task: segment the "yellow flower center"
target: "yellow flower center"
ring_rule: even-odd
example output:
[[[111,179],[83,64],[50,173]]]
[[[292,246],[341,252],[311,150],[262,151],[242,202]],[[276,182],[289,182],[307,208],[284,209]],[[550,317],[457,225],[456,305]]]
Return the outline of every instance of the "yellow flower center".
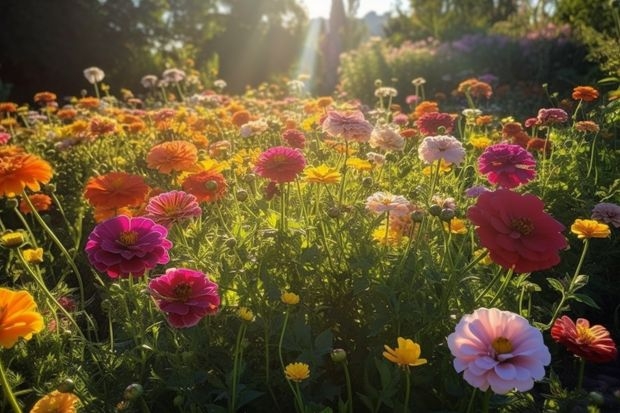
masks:
[[[577,335],[578,338],[581,343],[586,344],[592,343],[596,338],[595,334],[592,332],[590,328],[578,324],[576,327]]]
[[[496,355],[503,354],[504,354],[512,352],[513,348],[512,344],[509,339],[506,338],[502,336],[501,336],[497,338],[492,342],[492,346],[495,351]]]
[[[529,219],[525,218],[516,218],[511,221],[510,226],[511,229],[523,235],[528,235],[534,230],[534,226]]]
[[[187,302],[190,297],[192,292],[192,288],[190,284],[186,283],[180,283],[175,286],[173,290],[175,298],[182,302]]]
[[[133,231],[124,231],[120,233],[118,242],[119,241],[122,245],[126,246],[130,246],[133,245],[137,242],[138,238],[138,232],[131,230]]]

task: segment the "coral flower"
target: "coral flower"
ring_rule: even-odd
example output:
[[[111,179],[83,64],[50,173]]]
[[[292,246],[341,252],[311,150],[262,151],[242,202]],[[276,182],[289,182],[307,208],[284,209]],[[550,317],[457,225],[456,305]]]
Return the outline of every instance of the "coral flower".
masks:
[[[166,228],[157,224],[150,219],[142,217],[132,218],[122,215],[107,220],[97,225],[90,234],[85,247],[85,251],[90,262],[98,271],[105,272],[112,278],[135,276],[142,276],[144,272],[158,265],[168,263],[169,259],[168,250],[172,247],[172,243],[166,238],[168,232]]]
[[[75,413],[78,411],[76,406],[80,399],[75,394],[68,392],[62,392],[55,390],[47,394],[37,401],[30,411],[30,413]]]
[[[34,207],[37,212],[41,212],[49,210],[49,209],[52,204],[52,199],[48,195],[40,193],[36,193],[28,196],[28,198]],[[24,214],[28,214],[32,212],[30,205],[23,199],[19,202],[19,210]]]
[[[149,199],[148,203],[145,208],[146,214],[145,216],[153,220],[155,223],[169,227],[174,224],[193,218],[201,216],[202,212],[195,196],[182,191],[175,190],[157,195]]]
[[[156,169],[161,173],[168,174],[174,171],[190,171],[195,168],[196,163],[198,160],[198,152],[196,146],[190,142],[179,140],[160,143],[152,147],[146,157],[148,168]]]
[[[58,96],[54,93],[45,91],[44,92],[40,92],[35,94],[33,99],[36,103],[43,104],[51,103],[56,101],[57,97]]]
[[[453,332],[447,338],[449,348],[454,358],[453,365],[458,373],[463,372],[463,378],[471,385],[483,391],[489,389],[498,394],[505,394],[514,389],[523,392],[530,390],[534,384],[534,380],[541,380],[545,374],[544,366],[550,363],[551,357],[548,349],[545,345],[540,331],[530,325],[526,319],[517,314],[493,308],[479,308],[471,314],[464,315]]]
[[[282,134],[282,139],[290,146],[294,148],[303,149],[305,146],[305,136],[303,132],[299,130],[295,129],[286,129]]]
[[[148,186],[145,182],[143,177],[123,172],[110,172],[110,173],[90,178],[85,187],[84,196],[91,205],[96,208],[109,209],[116,209],[129,206],[138,206],[143,202],[149,190]]]
[[[206,170],[188,176],[183,180],[182,185],[183,190],[195,196],[199,202],[214,202],[223,198],[226,193],[228,186],[225,177],[219,172],[215,170]]]
[[[591,326],[588,320],[582,318],[578,318],[576,323],[567,316],[562,316],[556,320],[551,329],[551,337],[557,342],[563,345],[572,353],[582,358],[587,361],[597,363],[604,363],[612,361],[617,357],[617,348],[607,329],[600,325]]]
[[[469,208],[466,216],[477,226],[476,230],[481,246],[487,248],[493,261],[505,268],[514,267],[514,272],[523,273],[541,270],[555,266],[560,262],[559,251],[567,246],[566,240],[561,233],[564,229],[563,225],[543,211],[544,204],[537,196],[529,194],[524,195],[505,189],[499,189],[495,191],[482,192],[479,196],[475,205]]]
[[[478,168],[479,172],[487,176],[489,183],[504,188],[514,188],[530,181],[534,178],[536,174],[535,170],[536,162],[534,158],[528,151],[517,145],[501,143],[487,147],[478,159]]]
[[[306,182],[313,183],[332,184],[336,184],[340,182],[341,178],[341,174],[334,168],[328,166],[324,164],[320,165],[321,166],[307,168],[304,172],[304,178]]]
[[[592,121],[579,121],[574,124],[575,131],[576,130],[582,132],[586,132],[597,133],[601,130],[598,124]]]
[[[379,148],[388,151],[403,151],[405,144],[405,140],[395,128],[387,126],[379,126],[374,128],[369,139],[369,143],[372,148]]]
[[[424,114],[419,118],[417,119],[415,123],[421,133],[425,136],[440,134],[450,134],[454,127],[454,120],[453,116],[447,113],[433,112]]]
[[[592,211],[591,218],[612,225],[616,228],[620,228],[620,205],[615,204],[611,203],[603,203],[596,204]]]
[[[572,96],[573,100],[581,100],[587,102],[596,100],[599,96],[599,92],[595,88],[588,86],[578,86],[573,89]]]
[[[286,379],[296,382],[300,382],[310,377],[310,370],[309,365],[305,363],[298,362],[296,363],[291,363],[286,366],[284,371]]]
[[[611,232],[609,227],[607,224],[598,222],[599,221],[588,219],[576,219],[571,226],[571,232],[576,235],[577,235],[579,239],[602,238],[610,237]]]
[[[12,197],[24,191],[26,187],[34,191],[40,191],[40,184],[45,184],[50,181],[53,173],[51,165],[49,163],[35,155],[24,153],[16,153],[12,155],[8,154],[6,155],[0,154],[0,196],[7,196]]]
[[[457,92],[470,95],[472,97],[476,98],[480,97],[484,97],[488,100],[492,95],[492,87],[488,83],[481,81],[477,79],[471,78],[463,81],[458,85]]]
[[[390,213],[390,215],[400,217],[409,214],[410,212],[411,203],[404,197],[399,195],[395,195],[385,192],[377,192],[367,198],[366,203],[366,209],[378,215],[379,215],[385,212]]]
[[[152,279],[149,283],[148,289],[159,309],[166,314],[167,320],[172,327],[179,328],[186,328],[194,326],[205,316],[216,313],[220,305],[220,298],[218,294],[218,286],[203,273],[199,271],[185,268],[169,268],[164,274]]]
[[[11,137],[12,136],[8,133],[4,132],[0,132],[0,145],[5,145],[10,141]]]
[[[393,349],[386,345],[384,345],[385,351],[383,352],[383,356],[390,361],[402,367],[415,366],[419,366],[427,363],[427,359],[421,358],[420,359],[421,351],[420,345],[414,342],[410,339],[406,339],[402,337],[397,338],[398,347]]]
[[[306,164],[303,154],[297,150],[289,147],[278,146],[270,148],[260,154],[255,164],[254,171],[258,175],[278,183],[282,183],[294,181],[299,173],[302,172]]]
[[[421,101],[415,108],[413,116],[416,119],[418,119],[424,115],[424,114],[429,113],[438,112],[439,108],[437,103],[432,101]]]
[[[322,130],[330,136],[335,137],[341,137],[347,141],[367,142],[370,138],[373,128],[373,127],[365,118],[361,111],[342,112],[338,111],[329,111],[322,124]]]
[[[239,110],[234,113],[231,120],[233,124],[239,127],[240,127],[247,123],[251,120],[251,116],[249,112],[245,110]]]
[[[463,147],[461,142],[454,137],[449,135],[440,135],[436,136],[428,136],[419,144],[418,150],[419,158],[426,163],[432,163],[435,161],[442,159],[449,163],[460,164],[463,160],[465,156],[465,150]]]
[[[40,332],[44,328],[43,318],[37,310],[37,307],[31,294],[26,291],[15,291],[0,287],[0,346],[4,348],[12,348],[20,338],[27,340],[31,339],[33,334]]]

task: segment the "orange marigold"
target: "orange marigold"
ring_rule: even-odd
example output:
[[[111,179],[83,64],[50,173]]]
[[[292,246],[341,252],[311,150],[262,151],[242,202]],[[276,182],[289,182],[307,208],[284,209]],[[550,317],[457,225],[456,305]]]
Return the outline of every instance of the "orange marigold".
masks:
[[[198,152],[196,146],[190,142],[178,140],[161,143],[152,147],[147,156],[147,166],[152,169],[156,169],[161,173],[168,174],[174,171],[189,171],[195,169],[196,162],[198,161]]]
[[[0,112],[11,113],[13,113],[17,111],[17,104],[10,102],[1,102],[0,105]]]
[[[62,120],[70,120],[74,118],[77,116],[77,112],[75,109],[71,108],[62,108],[64,109],[60,109],[57,113],[58,118]]]
[[[238,127],[240,127],[245,124],[249,122],[251,120],[251,116],[249,112],[245,110],[240,110],[235,112],[232,116],[232,123]]]
[[[21,338],[29,341],[33,334],[41,331],[44,327],[43,318],[39,312],[32,296],[26,291],[15,291],[0,287],[0,346],[4,348],[11,348]]]
[[[41,183],[45,184],[49,182],[53,173],[51,165],[49,163],[35,155],[24,153],[18,153],[11,155],[3,155],[0,151],[0,195],[12,197],[21,192],[27,187],[33,191],[39,191]]]
[[[37,103],[44,104],[56,101],[57,97],[55,93],[45,91],[43,92],[35,93],[34,100]]]
[[[487,83],[474,78],[470,78],[460,83],[457,89],[457,93],[468,94],[473,98],[484,97],[488,99],[492,96],[492,87]]]
[[[182,183],[183,190],[195,196],[199,202],[213,202],[223,198],[227,189],[227,182],[222,174],[213,170],[203,171],[188,176]]]
[[[48,195],[40,193],[34,193],[36,194],[29,195],[28,198],[37,212],[41,212],[49,210],[52,203],[52,199]],[[24,214],[28,214],[32,212],[32,210],[30,206],[26,200],[22,199],[19,205],[19,210]]]
[[[123,172],[110,172],[110,173],[90,178],[85,187],[84,196],[92,206],[98,209],[116,209],[129,206],[138,206],[144,201],[145,197],[149,190],[148,186],[144,181],[143,177]]]
[[[95,97],[85,97],[80,99],[79,100],[77,104],[77,105],[82,108],[89,109],[96,109],[100,106],[101,100]]]
[[[439,112],[439,108],[437,103],[432,101],[422,101],[416,107],[414,111],[413,118],[416,119],[427,113],[430,113]]]
[[[30,411],[30,413],[75,413],[78,411],[76,405],[80,399],[75,394],[67,392],[62,392],[55,390],[47,394],[37,401]]]
[[[588,102],[595,100],[599,97],[599,93],[597,89],[589,86],[578,86],[573,89],[572,96],[573,100],[580,100]]]

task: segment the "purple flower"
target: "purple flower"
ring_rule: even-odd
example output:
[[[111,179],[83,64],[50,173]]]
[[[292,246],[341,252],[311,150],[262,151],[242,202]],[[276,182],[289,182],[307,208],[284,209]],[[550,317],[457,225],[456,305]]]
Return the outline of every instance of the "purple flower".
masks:
[[[447,162],[459,165],[463,160],[465,156],[465,150],[462,145],[462,143],[452,136],[448,135],[440,135],[436,136],[426,136],[419,146],[418,149],[419,158],[426,163],[432,163],[438,160],[443,159]]]
[[[551,108],[547,109],[543,108],[539,110],[537,117],[538,123],[544,126],[548,126],[567,122],[568,118],[567,112],[562,109],[558,108]]]
[[[487,176],[488,181],[493,184],[503,188],[511,189],[528,182],[534,178],[536,174],[535,170],[536,162],[533,156],[526,150],[518,145],[501,143],[487,147],[478,160],[478,168],[479,172]]]
[[[465,190],[465,195],[468,197],[472,198],[476,198],[482,194],[482,193],[490,191],[490,189],[484,186],[480,185],[476,185],[469,188]]]
[[[620,228],[620,206],[616,204],[610,203],[599,203],[593,208],[591,218],[612,225],[616,228]]]
[[[90,234],[85,247],[85,251],[90,262],[98,271],[105,272],[112,278],[144,275],[146,270],[154,268],[157,264],[166,264],[169,260],[168,250],[172,247],[172,243],[166,238],[168,232],[166,228],[145,217],[137,217],[133,218],[122,215],[107,220],[97,225]]]
[[[196,197],[183,191],[174,190],[169,192],[163,193],[149,199],[148,203],[145,209],[147,213],[145,216],[151,219],[156,223],[165,226],[169,228],[172,224],[180,222],[191,218],[198,217],[203,213],[198,204]]]
[[[148,287],[149,292],[160,310],[166,314],[167,320],[172,327],[179,328],[185,328],[194,326],[206,315],[217,313],[220,303],[217,284],[209,280],[205,274],[199,271],[185,268],[171,268],[166,270],[166,273],[151,280]]]

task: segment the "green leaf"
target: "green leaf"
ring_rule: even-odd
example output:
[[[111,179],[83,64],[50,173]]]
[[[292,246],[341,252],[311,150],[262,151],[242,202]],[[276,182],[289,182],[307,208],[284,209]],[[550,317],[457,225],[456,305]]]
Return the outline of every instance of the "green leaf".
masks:
[[[607,84],[620,83],[620,78],[616,77],[608,77],[599,80],[596,82],[602,85]]]
[[[554,278],[546,278],[546,279],[552,288],[562,293],[566,292],[565,291],[564,285],[558,280]]]
[[[570,297],[577,301],[587,305],[590,307],[595,308],[600,310],[600,308],[592,298],[584,294],[574,294]]]

